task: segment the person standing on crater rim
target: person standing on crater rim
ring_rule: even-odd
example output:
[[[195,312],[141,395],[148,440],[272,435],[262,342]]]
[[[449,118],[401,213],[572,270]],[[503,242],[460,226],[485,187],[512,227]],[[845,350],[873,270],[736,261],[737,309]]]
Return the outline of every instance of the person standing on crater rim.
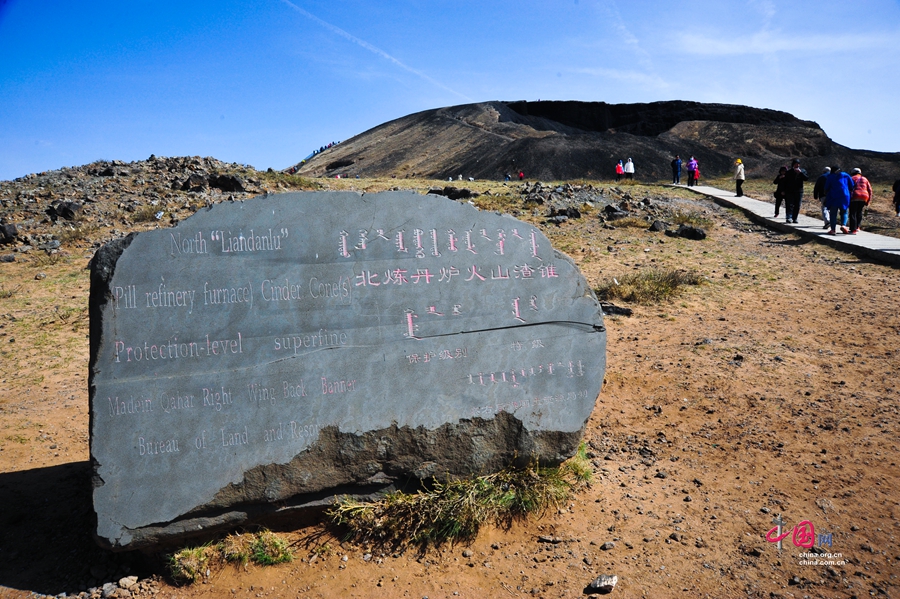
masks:
[[[673,184],[680,184],[680,179],[682,167],[683,162],[677,154],[671,163],[673,180]]]
[[[745,179],[745,175],[744,166],[741,159],[739,158],[735,160],[734,169],[734,174],[733,178],[735,182],[736,188],[736,197],[742,197],[743,195],[742,186]]]
[[[785,176],[785,182],[786,222],[791,223],[797,223],[803,195],[803,183],[808,180],[808,176],[806,172],[800,168],[800,163],[799,159],[793,159],[791,166]]]
[[[621,178],[624,173],[624,166],[622,160],[619,160],[615,167],[615,171],[616,175],[615,182],[619,182]]]

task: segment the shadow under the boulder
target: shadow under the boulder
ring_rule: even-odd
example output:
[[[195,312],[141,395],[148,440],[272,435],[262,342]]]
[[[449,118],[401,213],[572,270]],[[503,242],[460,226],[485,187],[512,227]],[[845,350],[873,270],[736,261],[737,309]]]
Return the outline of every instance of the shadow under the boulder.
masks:
[[[0,586],[43,594],[56,595],[64,592],[70,594],[133,574],[140,574],[146,557],[139,554],[114,554],[100,548],[93,539],[94,516],[92,507],[90,462],[84,461],[22,471],[0,473]]]

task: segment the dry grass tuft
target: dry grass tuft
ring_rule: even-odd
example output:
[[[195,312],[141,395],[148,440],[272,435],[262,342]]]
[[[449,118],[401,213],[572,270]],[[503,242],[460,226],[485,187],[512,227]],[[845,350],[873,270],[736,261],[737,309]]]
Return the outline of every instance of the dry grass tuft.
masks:
[[[339,501],[328,513],[333,523],[346,528],[350,539],[398,548],[414,545],[422,550],[448,542],[468,541],[476,536],[481,526],[488,524],[508,527],[515,521],[560,505],[576,490],[588,482],[592,473],[582,444],[577,454],[558,468],[541,468],[534,463],[520,470],[510,468],[494,474],[445,483],[433,482],[427,489],[412,494],[394,492],[375,502],[362,502],[348,498]]]
[[[598,298],[605,300],[619,300],[639,304],[654,304],[673,297],[680,293],[685,285],[699,285],[705,281],[704,277],[696,273],[670,269],[651,269],[611,279],[595,289]]]
[[[14,287],[6,287],[0,284],[0,299],[7,299],[11,298],[21,289],[21,285]]]
[[[632,228],[647,229],[650,224],[648,221],[642,218],[634,216],[629,216],[609,221],[609,225],[618,228]]]
[[[165,211],[156,206],[148,205],[136,209],[130,216],[132,223],[142,223],[160,221],[165,214]]]
[[[98,233],[100,229],[99,226],[92,224],[82,224],[72,228],[63,228],[56,236],[62,244],[68,244],[83,240],[88,241],[92,240]]]

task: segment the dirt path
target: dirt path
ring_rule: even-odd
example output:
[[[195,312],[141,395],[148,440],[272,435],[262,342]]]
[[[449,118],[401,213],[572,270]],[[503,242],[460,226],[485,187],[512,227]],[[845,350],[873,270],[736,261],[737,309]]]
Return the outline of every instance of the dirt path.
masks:
[[[382,555],[378,550],[344,544],[312,525],[292,534],[298,559],[284,566],[216,571],[206,583],[183,589],[147,576],[163,573],[156,559],[105,554],[92,543],[87,436],[87,248],[75,250],[54,263],[33,257],[0,268],[0,290],[17,290],[0,307],[0,597],[70,594],[134,573],[143,581],[141,595],[164,597],[578,597],[599,574],[616,574],[620,580],[612,596],[809,597],[900,596],[898,529],[898,398],[895,367],[900,357],[900,271],[754,225],[737,212],[696,200],[682,209],[704,212],[710,223],[706,241],[677,239],[637,228],[606,228],[594,213],[545,229],[555,246],[572,255],[592,284],[652,267],[682,268],[702,273],[709,280],[673,301],[654,306],[636,306],[632,317],[608,317],[608,373],[586,434],[596,472],[593,485],[558,512],[503,530],[486,530],[471,547],[448,547],[425,554]],[[804,561],[796,544],[812,528],[825,554]],[[788,533],[805,522],[778,547],[764,539],[779,514]],[[557,538],[557,543],[540,542],[541,534]]]

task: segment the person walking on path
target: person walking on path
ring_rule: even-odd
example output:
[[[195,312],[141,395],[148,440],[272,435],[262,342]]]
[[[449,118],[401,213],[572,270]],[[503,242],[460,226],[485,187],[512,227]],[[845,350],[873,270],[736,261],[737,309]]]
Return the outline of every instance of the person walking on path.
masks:
[[[824,223],[823,229],[829,228],[829,212],[825,202],[825,194],[824,187],[827,176],[831,171],[831,167],[825,167],[823,173],[818,177],[814,186],[813,194],[815,199],[819,201],[821,205],[821,213]]]
[[[854,183],[849,206],[849,222],[850,234],[857,234],[860,229],[864,208],[868,206],[873,196],[873,191],[869,181],[861,173],[860,168],[853,168],[851,177]]]
[[[900,217],[900,178],[894,182],[892,186],[892,190],[894,193],[893,203],[897,217]]]
[[[735,161],[734,170],[734,174],[733,178],[735,182],[736,188],[736,197],[742,197],[743,195],[742,186],[745,179],[744,166],[741,159],[739,158]]]
[[[833,165],[831,168],[831,173],[826,177],[825,186],[826,202],[829,212],[829,235],[835,235],[836,231],[837,221],[839,213],[844,214],[849,207],[851,195],[853,187],[853,179],[846,173],[841,171],[839,166]],[[849,229],[842,225],[841,229],[844,234],[849,233]]]
[[[624,166],[625,180],[633,180],[635,171],[634,164],[631,157],[629,157],[626,162]]]
[[[616,165],[615,168],[616,178],[616,182],[619,182],[624,172],[624,166],[622,160],[619,160]]]
[[[793,159],[791,166],[785,176],[786,222],[797,223],[803,195],[803,183],[808,180],[808,176],[806,172],[800,168],[800,163],[799,159]]]
[[[680,184],[680,179],[682,167],[683,162],[677,154],[671,163],[673,180],[673,184]]]
[[[687,163],[688,177],[688,187],[694,186],[696,182],[697,174],[699,167],[698,161],[692,155]]]
[[[776,189],[774,193],[775,205],[775,210],[774,217],[778,217],[780,212],[780,208],[785,197],[785,190],[784,186],[785,182],[785,178],[787,171],[787,167],[783,166],[779,168],[779,172],[773,182],[776,186]]]

